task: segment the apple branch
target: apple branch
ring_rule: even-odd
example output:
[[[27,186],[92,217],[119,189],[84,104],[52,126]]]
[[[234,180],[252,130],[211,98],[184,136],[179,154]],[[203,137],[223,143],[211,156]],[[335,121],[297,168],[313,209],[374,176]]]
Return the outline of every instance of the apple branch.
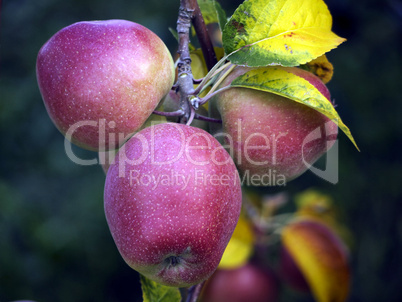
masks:
[[[187,123],[188,120],[191,114],[191,109],[188,97],[194,93],[193,84],[193,77],[191,67],[191,60],[189,48],[189,36],[191,24],[192,14],[193,16],[194,9],[191,5],[188,0],[181,0],[180,3],[179,14],[177,24],[177,30],[179,39],[179,43],[178,52],[180,56],[177,66],[178,66],[178,79],[177,83],[180,94],[180,107],[184,112],[184,114],[180,120],[181,123]]]
[[[209,117],[205,116],[195,113],[195,114],[194,118],[200,120],[208,122],[217,123],[222,123],[222,120]]]
[[[191,0],[188,2],[193,2],[194,11],[192,21],[197,37],[201,47],[202,51],[208,70],[211,70],[217,62],[216,54],[215,53],[212,42],[208,33],[208,31],[204,21],[204,19],[200,10],[197,0]]]
[[[193,87],[194,81],[191,68],[191,60],[189,48],[191,23],[194,25],[203,53],[208,69],[211,69],[217,62],[216,56],[203,18],[197,0],[181,0],[180,3],[179,14],[177,24],[177,29],[179,41],[179,45],[178,52],[180,56],[177,66],[178,66],[178,80],[176,84],[180,93],[180,108],[184,113],[180,120],[181,123],[190,123],[194,115],[193,105],[189,102],[189,96],[196,94]]]

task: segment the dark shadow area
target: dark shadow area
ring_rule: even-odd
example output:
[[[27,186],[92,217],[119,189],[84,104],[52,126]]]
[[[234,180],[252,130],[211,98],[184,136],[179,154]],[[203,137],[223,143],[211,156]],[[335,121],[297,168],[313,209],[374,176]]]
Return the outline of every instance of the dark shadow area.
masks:
[[[0,302],[27,299],[43,302],[51,301],[66,302],[107,302],[142,301],[138,275],[125,264],[115,247],[104,217],[103,206],[103,188],[105,176],[100,166],[80,166],[70,161],[64,150],[64,138],[53,125],[46,112],[36,83],[35,68],[36,56],[41,46],[59,29],[77,21],[114,18],[132,20],[149,28],[161,37],[172,52],[176,52],[176,41],[167,28],[175,28],[179,1],[136,1],[74,0],[70,1],[50,0],[4,0],[1,9],[0,83]],[[327,55],[335,67],[334,79],[328,84],[340,115],[351,130],[361,151],[357,151],[344,134],[339,134],[339,184],[333,185],[308,172],[285,187],[290,195],[312,187],[323,190],[334,198],[346,224],[354,234],[354,248],[352,254],[353,285],[349,301],[357,302],[382,301],[402,301],[400,286],[402,282],[402,193],[401,185],[402,167],[402,99],[399,95],[402,83],[402,4],[398,1],[364,0],[328,0],[327,4],[333,15],[335,33],[346,38],[346,42]],[[72,147],[77,156],[88,159],[96,157],[95,153]],[[225,1],[220,4],[231,14],[240,1]],[[278,189],[265,189],[268,194]],[[306,301],[301,297],[291,301]]]

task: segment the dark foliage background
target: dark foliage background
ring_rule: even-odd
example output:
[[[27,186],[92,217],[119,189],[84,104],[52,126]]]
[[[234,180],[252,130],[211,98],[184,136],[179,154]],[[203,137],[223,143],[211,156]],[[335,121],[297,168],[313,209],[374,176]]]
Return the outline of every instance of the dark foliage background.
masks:
[[[103,194],[104,174],[99,166],[83,167],[72,163],[65,154],[63,137],[52,124],[43,105],[36,83],[35,68],[36,55],[41,45],[58,30],[74,22],[85,20],[118,18],[131,20],[143,24],[159,35],[174,53],[176,42],[169,32],[168,27],[175,28],[179,1],[69,0],[3,0],[1,11],[0,98],[0,302],[27,298],[38,301],[95,301],[99,302],[142,301],[137,275],[122,261],[109,234],[103,211]],[[327,56],[335,66],[335,75],[329,86],[336,101],[340,115],[352,131],[362,152],[358,153],[344,135],[340,134],[340,182],[336,185],[331,185],[309,173],[289,184],[286,189],[292,194],[310,187],[318,188],[332,195],[343,213],[344,220],[355,236],[355,248],[352,253],[353,283],[350,301],[402,301],[400,286],[402,282],[402,235],[401,182],[402,170],[401,151],[402,125],[401,70],[402,2],[395,0],[327,0],[329,7],[334,17],[334,31],[349,40]],[[241,1],[219,1],[230,15]],[[75,148],[75,152],[81,157],[92,158],[95,154]],[[298,301],[309,300],[299,296]]]

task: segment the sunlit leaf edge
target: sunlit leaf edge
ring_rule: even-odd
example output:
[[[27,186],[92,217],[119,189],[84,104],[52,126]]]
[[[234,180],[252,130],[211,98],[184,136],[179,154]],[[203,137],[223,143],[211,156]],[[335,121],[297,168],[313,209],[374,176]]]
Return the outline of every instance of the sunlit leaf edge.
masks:
[[[307,101],[312,98],[299,99],[293,95],[284,93],[283,90],[279,90],[268,86],[264,87],[264,82],[258,81],[246,81],[246,79],[252,78],[252,75],[264,69],[266,70],[270,68],[278,70],[282,70],[287,73],[288,76],[293,77],[297,77],[299,82],[303,84],[308,91],[314,91],[319,97],[319,101],[325,104],[330,104],[330,101],[324,96],[311,84],[306,80],[292,73],[285,70],[285,67],[277,66],[278,67],[273,67],[255,68],[234,79],[230,85],[232,87],[240,87],[253,89],[273,93],[285,97],[297,102],[305,105],[323,114],[336,123],[339,127],[351,141],[356,148],[356,149],[360,151],[348,127],[344,124],[336,110],[332,105],[326,108],[332,108],[331,112],[324,110],[320,107],[312,106],[312,103]],[[266,83],[272,82],[274,80],[265,80]]]

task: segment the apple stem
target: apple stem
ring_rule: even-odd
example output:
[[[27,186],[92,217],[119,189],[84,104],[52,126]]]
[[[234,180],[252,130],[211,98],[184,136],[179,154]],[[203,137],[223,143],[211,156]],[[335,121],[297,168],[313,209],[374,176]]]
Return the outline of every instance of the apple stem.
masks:
[[[202,282],[193,286],[189,288],[188,292],[188,296],[187,297],[186,302],[196,302],[199,298],[203,285],[204,287],[205,281]]]
[[[195,113],[195,114],[194,118],[200,120],[208,122],[218,123],[222,123],[222,120],[209,117],[205,116]]]
[[[217,90],[212,93],[206,95],[205,97],[201,98],[200,97],[199,105],[202,105],[208,102],[211,98],[220,93],[230,88],[232,88],[233,87],[229,85],[224,87],[223,87]]]
[[[232,64],[228,65],[230,66],[213,86],[210,90],[207,95],[210,94],[212,94],[217,88],[226,78],[233,70],[236,66],[237,65]]]
[[[216,54],[215,53],[212,42],[208,33],[207,27],[206,26],[199,6],[197,0],[187,0],[194,9],[192,20],[192,23],[194,27],[198,40],[200,44],[201,48],[208,70],[210,70],[214,67],[217,62]]]
[[[167,117],[177,117],[182,116],[184,115],[184,111],[181,109],[179,109],[179,110],[171,112],[167,112],[154,110],[153,113],[154,114]]]
[[[195,95],[197,95],[202,92],[203,89],[209,85],[209,81],[215,76],[217,75],[224,69],[229,65],[231,64],[230,62],[226,63],[225,63],[227,56],[225,56],[213,67],[203,79],[201,83],[199,84],[195,90]],[[225,64],[222,66],[220,65]]]
[[[192,108],[192,112],[194,112],[193,118],[191,114],[189,120],[187,123],[187,124],[191,123],[193,119],[196,119],[208,122],[218,123],[222,123],[222,120],[209,117],[196,113],[194,108]],[[179,109],[179,110],[171,112],[157,111],[158,110],[153,111],[153,115],[154,114],[167,117],[180,117],[184,115],[184,114],[183,110]]]
[[[191,125],[192,122],[195,116],[195,110],[193,106],[190,106],[191,112],[190,117],[189,117],[187,122],[186,125]]]

